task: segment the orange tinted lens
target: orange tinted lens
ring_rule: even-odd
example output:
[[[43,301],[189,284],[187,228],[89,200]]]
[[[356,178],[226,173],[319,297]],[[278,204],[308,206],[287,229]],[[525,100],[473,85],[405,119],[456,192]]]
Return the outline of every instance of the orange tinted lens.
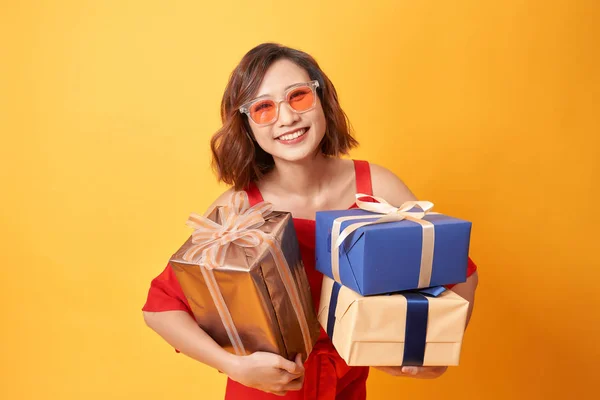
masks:
[[[288,94],[288,101],[290,105],[294,110],[299,111],[304,111],[310,109],[314,104],[314,93],[310,87],[306,86],[307,87],[300,87],[293,90]]]
[[[253,104],[250,108],[249,112],[251,117],[253,121],[259,124],[267,123],[275,119],[276,115],[276,107],[275,103],[271,100],[264,100]]]

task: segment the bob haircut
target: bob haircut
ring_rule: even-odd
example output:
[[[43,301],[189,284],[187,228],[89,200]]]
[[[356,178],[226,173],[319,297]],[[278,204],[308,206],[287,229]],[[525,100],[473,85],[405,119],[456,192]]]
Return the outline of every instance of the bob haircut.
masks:
[[[306,71],[311,79],[320,82],[316,92],[321,102],[326,121],[326,131],[320,146],[321,153],[328,156],[337,156],[348,153],[350,149],[358,145],[358,141],[352,136],[349,120],[339,104],[336,91],[332,83],[318,65],[314,58],[304,52],[274,43],[263,43],[252,49],[245,55],[231,74],[222,99],[220,112],[223,126],[211,137],[212,165],[220,181],[233,186],[235,190],[243,190],[252,182],[258,180],[266,173],[273,169],[274,165],[273,157],[262,149],[254,140],[247,116],[239,112],[239,107],[252,99],[255,95],[269,67],[276,61],[284,59],[290,60]]]

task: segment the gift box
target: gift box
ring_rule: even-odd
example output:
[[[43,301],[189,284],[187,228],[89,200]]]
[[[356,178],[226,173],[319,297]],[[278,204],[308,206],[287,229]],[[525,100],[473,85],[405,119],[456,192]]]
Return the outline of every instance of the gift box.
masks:
[[[469,305],[468,301],[451,291],[440,287],[411,292],[376,296],[363,296],[343,286],[329,278],[324,277],[318,316],[321,325],[327,332],[340,356],[351,366],[396,366],[407,365],[430,366],[445,366],[458,365]]]
[[[308,280],[302,261],[291,214],[284,212],[271,212],[269,203],[262,203],[250,208],[245,192],[237,192],[229,205],[215,208],[205,217],[193,214],[187,223],[195,229],[193,234],[171,258],[170,262],[199,326],[213,338],[223,348],[235,354],[244,355],[259,351],[275,353],[291,360],[299,353],[306,359],[318,337],[320,330],[310,292]]]
[[[454,284],[466,281],[471,226],[470,222],[429,211],[434,205],[428,202],[409,202],[398,208],[391,206],[381,198],[375,198],[380,203],[368,203],[357,199],[358,209],[316,212],[316,268],[325,275],[363,295],[373,295],[440,285]]]

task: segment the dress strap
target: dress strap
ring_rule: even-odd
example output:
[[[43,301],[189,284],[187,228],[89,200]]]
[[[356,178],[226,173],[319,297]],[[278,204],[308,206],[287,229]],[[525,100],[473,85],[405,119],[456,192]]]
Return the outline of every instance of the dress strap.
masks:
[[[250,204],[250,206],[253,206],[259,203],[264,201],[264,200],[260,191],[254,181],[251,181],[245,191],[247,193]]]
[[[356,192],[369,195],[373,195],[371,175],[370,167],[368,162],[359,160],[353,160],[355,169],[356,183]]]

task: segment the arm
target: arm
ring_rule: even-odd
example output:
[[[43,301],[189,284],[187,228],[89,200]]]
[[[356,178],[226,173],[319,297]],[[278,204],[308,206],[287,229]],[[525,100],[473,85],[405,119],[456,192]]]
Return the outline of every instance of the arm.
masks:
[[[222,371],[231,378],[247,386],[256,388],[263,391],[282,395],[289,390],[298,390],[302,387],[304,370],[299,354],[295,362],[289,361],[278,355],[269,353],[257,352],[247,356],[238,356],[230,353],[222,348],[205,332],[200,328],[192,317],[185,311],[175,310],[173,311],[151,312],[144,311],[144,319],[147,325],[171,345],[176,348],[182,353],[202,363]]]
[[[378,165],[371,164],[371,171],[374,195],[386,199],[390,204],[399,205],[407,201],[413,201],[418,199],[409,189],[394,173]],[[376,367],[379,369],[394,376],[400,376],[430,379],[439,377],[448,369],[444,366],[426,367],[412,367]],[[467,325],[470,319],[474,305],[475,293],[478,283],[478,275],[476,271],[472,275],[468,277],[466,282],[455,285],[451,290],[470,302],[467,317]]]
[[[144,310],[143,315],[147,325],[172,346],[191,358],[224,372],[228,376],[244,385],[277,394],[284,394],[289,390],[299,390],[302,385],[304,369],[299,356],[295,363],[275,354],[260,352],[247,356],[239,356],[229,353],[218,345],[206,332],[201,329],[190,314],[182,309],[190,306],[182,306],[181,294],[177,295],[177,290],[173,290],[174,285],[179,288],[178,283],[165,284],[163,279],[158,285],[162,284],[163,291],[153,284],[150,292],[159,293],[164,300],[160,302],[155,301],[153,306]],[[232,192],[228,190],[219,197],[208,209],[205,215],[211,211],[214,206],[227,204]]]
[[[235,369],[238,362],[236,356],[224,350],[207,334],[200,328],[194,320],[186,311],[174,310],[172,311],[151,312],[147,311],[143,312],[144,320],[148,326],[172,346],[184,354],[198,361],[224,372],[229,375],[229,372]]]
[[[467,317],[467,327],[470,320],[472,313],[475,301],[475,292],[478,285],[478,274],[476,270],[473,274],[468,277],[466,282],[460,283],[455,285],[451,290],[459,295],[469,302],[469,307]]]

